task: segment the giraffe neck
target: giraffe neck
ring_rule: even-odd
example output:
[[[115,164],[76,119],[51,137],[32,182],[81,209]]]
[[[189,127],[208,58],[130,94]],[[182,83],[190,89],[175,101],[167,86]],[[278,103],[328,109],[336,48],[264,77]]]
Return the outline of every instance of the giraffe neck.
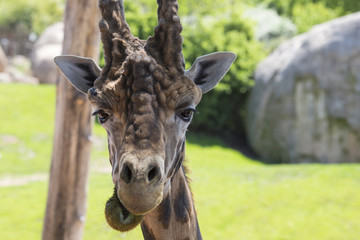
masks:
[[[202,239],[193,202],[192,195],[186,179],[184,168],[182,166],[176,173],[171,180],[169,190],[166,196],[164,196],[163,200],[159,206],[151,212],[146,215],[145,216],[141,226],[143,234],[145,240],[164,240],[168,239],[177,240],[200,240]]]

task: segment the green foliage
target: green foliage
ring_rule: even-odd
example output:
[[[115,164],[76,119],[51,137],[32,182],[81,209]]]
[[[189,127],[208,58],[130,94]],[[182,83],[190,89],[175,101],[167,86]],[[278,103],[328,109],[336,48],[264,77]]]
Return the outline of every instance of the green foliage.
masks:
[[[340,9],[340,14],[343,15],[350,13],[359,11],[360,9],[360,1],[356,0],[347,0],[343,1],[333,0],[256,0],[255,2],[259,4],[264,4],[271,8],[273,8],[277,10],[280,15],[283,15],[292,16],[294,7],[297,6],[303,6],[310,3],[316,4],[319,3],[323,4],[326,7],[332,9]]]
[[[268,7],[274,9],[281,15],[290,17],[297,26],[300,34],[301,33],[309,30],[313,25],[325,22],[332,19],[351,13],[355,12],[360,11],[360,1],[356,0],[348,0],[344,1],[332,0],[256,0],[256,4],[264,4]]]
[[[132,34],[142,39],[146,39],[153,34],[153,30],[157,23],[157,19],[155,5],[150,4],[150,3],[146,5],[143,3],[135,1],[124,1],[124,6],[126,10],[126,20],[129,25],[131,29]],[[155,1],[152,2],[156,3]]]
[[[62,19],[62,14],[64,6],[64,0],[38,0],[34,1],[22,0],[18,0],[15,2],[12,0],[2,0],[0,3],[0,31],[13,31],[20,28],[22,31],[26,31],[27,33],[34,32],[39,34],[49,25],[53,23]]]
[[[294,6],[293,11],[293,20],[296,25],[297,25],[298,29],[298,33],[302,33],[307,31],[313,26],[316,24],[319,24],[330,20],[336,18],[340,16],[340,8],[336,8],[336,9],[326,7],[322,2],[317,2],[319,3],[308,3],[304,5],[300,5],[298,4]]]
[[[242,9],[240,4],[231,5],[232,1],[216,1],[212,0],[198,1],[185,0],[180,2],[179,11],[183,27],[183,53],[186,60],[186,67],[189,68],[196,58],[203,55],[218,51],[231,51],[237,54],[237,59],[228,73],[215,90],[203,96],[203,100],[198,109],[200,114],[195,117],[191,127],[192,130],[203,131],[210,133],[216,133],[225,136],[234,135],[243,133],[244,129],[242,122],[245,112],[245,100],[249,90],[253,83],[251,76],[258,62],[266,55],[260,43],[255,40],[253,29],[253,23],[242,17]],[[135,1],[124,1],[126,12],[126,18],[133,34],[142,39],[146,39],[153,34],[153,30],[157,23],[157,17],[156,12],[157,6],[155,1],[145,0],[137,0]],[[101,66],[105,63],[101,61]]]
[[[249,90],[253,83],[251,77],[257,64],[265,55],[261,44],[255,40],[251,22],[241,17],[242,15],[241,10],[235,10],[224,13],[219,13],[215,15],[202,17],[190,16],[185,17],[183,22],[184,30],[183,34],[184,40],[184,46],[183,51],[186,61],[187,68],[193,63],[196,57],[213,52],[220,51],[231,51],[235,53],[237,57],[229,72],[215,89],[203,96],[203,99],[198,108],[200,114],[195,116],[194,120],[190,128],[197,131],[205,131],[209,133],[214,133],[226,136],[240,134],[243,132],[242,120],[244,113],[244,103]]]

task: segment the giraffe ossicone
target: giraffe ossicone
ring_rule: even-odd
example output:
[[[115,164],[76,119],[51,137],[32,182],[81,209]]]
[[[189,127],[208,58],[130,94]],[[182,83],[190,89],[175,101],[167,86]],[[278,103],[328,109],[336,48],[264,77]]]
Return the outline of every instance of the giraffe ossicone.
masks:
[[[114,193],[106,204],[105,211],[106,218],[110,226],[119,231],[129,231],[140,223],[145,239],[201,239],[201,236],[190,189],[187,181],[183,163],[185,152],[185,133],[203,93],[213,89],[229,69],[237,55],[230,52],[217,52],[197,58],[190,70],[185,70],[182,52],[181,24],[177,13],[178,5],[176,0],[158,0],[158,25],[154,31],[154,35],[147,40],[141,40],[132,35],[125,19],[123,3],[121,0],[99,0],[99,6],[102,16],[99,26],[104,47],[105,65],[102,70],[92,59],[74,56],[59,56],[55,58],[57,66],[77,89],[87,95],[100,122],[107,132],[110,162],[112,166],[112,177],[114,184]]]

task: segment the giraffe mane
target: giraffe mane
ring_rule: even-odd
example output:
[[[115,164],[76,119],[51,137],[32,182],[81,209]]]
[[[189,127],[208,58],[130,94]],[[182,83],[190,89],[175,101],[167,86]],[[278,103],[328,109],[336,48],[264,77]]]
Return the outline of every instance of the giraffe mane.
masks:
[[[181,34],[182,28],[178,14],[178,4],[176,0],[158,0],[158,25],[154,31],[154,35],[146,41],[133,36],[125,19],[123,0],[99,0],[99,6],[102,17],[99,23],[104,52],[105,61],[105,65],[97,82],[102,84],[109,80],[117,80],[119,76],[118,72],[125,64],[128,57],[134,53],[143,52],[139,55],[148,55],[154,58],[158,64],[164,66],[172,75],[184,75],[184,61],[182,53],[182,39]]]
[[[133,36],[127,23],[125,19],[123,0],[99,0],[99,7],[102,17],[99,23],[100,33],[101,31],[101,39],[103,43],[104,54],[105,60],[105,65],[102,71],[103,81],[108,77],[109,73],[112,69],[111,68],[116,66],[118,69],[122,65],[128,55],[133,52],[144,46],[144,42]]]
[[[178,4],[176,0],[158,0],[158,25],[155,29],[154,36],[149,38],[145,47],[145,49],[153,55],[157,56],[157,58],[162,59],[162,63],[169,68],[173,67],[182,74],[184,70],[184,62],[182,52],[182,38],[180,34],[182,32],[182,28],[178,14]]]

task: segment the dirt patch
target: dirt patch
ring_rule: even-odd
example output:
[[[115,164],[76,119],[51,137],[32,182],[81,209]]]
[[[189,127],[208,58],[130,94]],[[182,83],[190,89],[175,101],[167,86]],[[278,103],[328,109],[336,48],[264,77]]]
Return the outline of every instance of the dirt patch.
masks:
[[[0,135],[0,143],[2,144],[6,144],[13,145],[19,143],[19,139],[17,137],[10,135]]]
[[[38,173],[36,174],[20,176],[16,176],[12,175],[4,176],[0,178],[0,187],[22,186],[34,182],[44,181],[48,180],[48,174]]]

